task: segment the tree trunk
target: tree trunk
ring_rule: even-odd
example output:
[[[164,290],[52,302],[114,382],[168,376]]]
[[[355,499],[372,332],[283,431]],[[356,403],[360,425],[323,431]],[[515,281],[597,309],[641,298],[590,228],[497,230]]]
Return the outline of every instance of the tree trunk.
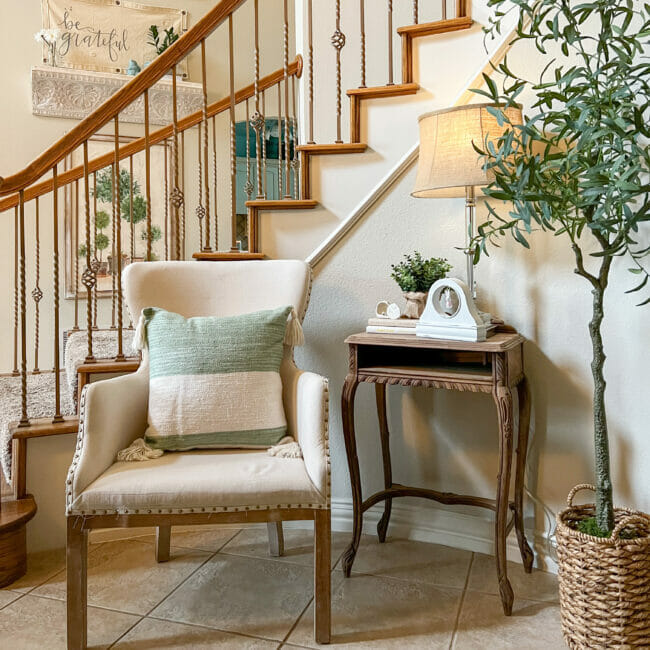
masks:
[[[592,344],[593,359],[591,365],[594,384],[594,397],[593,401],[595,458],[597,488],[596,497],[596,520],[601,531],[610,531],[614,528],[613,496],[611,476],[608,433],[605,404],[605,392],[606,384],[604,376],[604,367],[605,357],[601,332],[601,327],[604,315],[603,301],[609,268],[608,264],[606,269],[601,269],[600,286],[593,289],[593,315],[589,327]]]

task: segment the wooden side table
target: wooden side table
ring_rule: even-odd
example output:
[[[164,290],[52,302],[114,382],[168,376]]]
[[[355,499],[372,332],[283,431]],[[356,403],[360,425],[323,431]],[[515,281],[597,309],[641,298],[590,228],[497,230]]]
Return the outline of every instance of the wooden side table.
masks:
[[[384,501],[384,513],[377,526],[379,541],[384,543],[390,518],[392,498],[404,496],[421,497],[447,504],[461,504],[486,508],[495,512],[495,540],[497,577],[505,615],[511,614],[514,595],[507,576],[506,555],[506,538],[514,525],[525,570],[532,571],[533,555],[524,533],[523,508],[523,493],[530,414],[530,400],[528,386],[523,370],[523,338],[512,330],[505,328],[484,342],[463,342],[419,338],[412,335],[396,335],[359,333],[346,338],[350,355],[349,370],[342,392],[343,428],[352,489],[354,518],[352,540],[343,557],[343,572],[349,578],[361,536],[364,512],[379,502]],[[421,386],[473,392],[487,392],[492,394],[497,408],[499,427],[499,468],[495,499],[458,494],[402,485],[393,482],[392,475],[386,402],[386,385]],[[385,489],[363,499],[362,494],[354,424],[354,401],[357,388],[360,382],[375,383],[375,388],[383,462]],[[518,391],[519,415],[515,477],[514,500],[508,501],[513,453],[514,414],[512,393]]]

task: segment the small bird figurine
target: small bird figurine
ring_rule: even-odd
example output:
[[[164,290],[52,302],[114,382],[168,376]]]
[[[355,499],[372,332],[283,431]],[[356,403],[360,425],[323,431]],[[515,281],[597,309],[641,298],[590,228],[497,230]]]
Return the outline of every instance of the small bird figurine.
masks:
[[[141,70],[141,68],[135,60],[130,60],[126,71],[128,75],[134,76],[138,74]]]

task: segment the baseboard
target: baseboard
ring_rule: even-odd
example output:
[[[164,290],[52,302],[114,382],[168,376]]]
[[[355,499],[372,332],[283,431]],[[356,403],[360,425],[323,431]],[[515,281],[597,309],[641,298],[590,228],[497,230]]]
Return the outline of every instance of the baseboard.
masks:
[[[430,543],[434,543],[486,554],[494,554],[493,532],[494,528],[493,519],[460,513],[426,504],[419,505],[405,504],[393,501],[392,510],[388,535]],[[557,574],[557,565],[553,552],[553,543],[545,532],[526,530],[527,537],[535,555],[534,567]],[[350,499],[333,499],[332,504],[332,529],[341,532],[352,531],[352,504]],[[364,533],[376,535],[376,526],[383,512],[382,504],[372,508],[364,514]],[[521,563],[521,558],[514,531],[509,537],[507,543],[507,556],[510,561]]]

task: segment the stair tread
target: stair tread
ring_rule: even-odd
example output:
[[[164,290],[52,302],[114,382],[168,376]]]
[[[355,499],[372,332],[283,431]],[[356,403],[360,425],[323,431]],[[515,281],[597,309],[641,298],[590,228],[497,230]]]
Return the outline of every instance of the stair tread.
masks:
[[[315,208],[318,204],[317,200],[306,199],[291,199],[269,200],[258,199],[245,202],[248,208],[256,208],[260,210],[287,209],[310,209]]]
[[[316,144],[308,144],[297,146],[298,151],[304,152],[314,155],[340,154],[357,153],[363,153],[367,148],[367,144],[354,142],[352,143],[338,143]]]
[[[31,519],[36,512],[37,508],[34,498],[30,495],[23,498],[3,500],[0,511],[0,531],[4,533],[8,529],[22,525]]]
[[[78,431],[78,416],[67,416],[60,422],[53,422],[51,418],[32,418],[28,426],[21,427],[15,422],[9,424],[9,433],[13,439],[25,439],[55,435],[74,433]]]
[[[470,28],[474,22],[470,17],[455,18],[399,27],[396,32],[401,35],[406,34],[412,37],[424,36],[429,35],[446,33]]]
[[[357,96],[363,99],[372,98],[389,97],[414,94],[419,90],[420,86],[416,83],[407,83],[403,84],[397,84],[372,87],[354,88],[347,91],[347,96]]]

